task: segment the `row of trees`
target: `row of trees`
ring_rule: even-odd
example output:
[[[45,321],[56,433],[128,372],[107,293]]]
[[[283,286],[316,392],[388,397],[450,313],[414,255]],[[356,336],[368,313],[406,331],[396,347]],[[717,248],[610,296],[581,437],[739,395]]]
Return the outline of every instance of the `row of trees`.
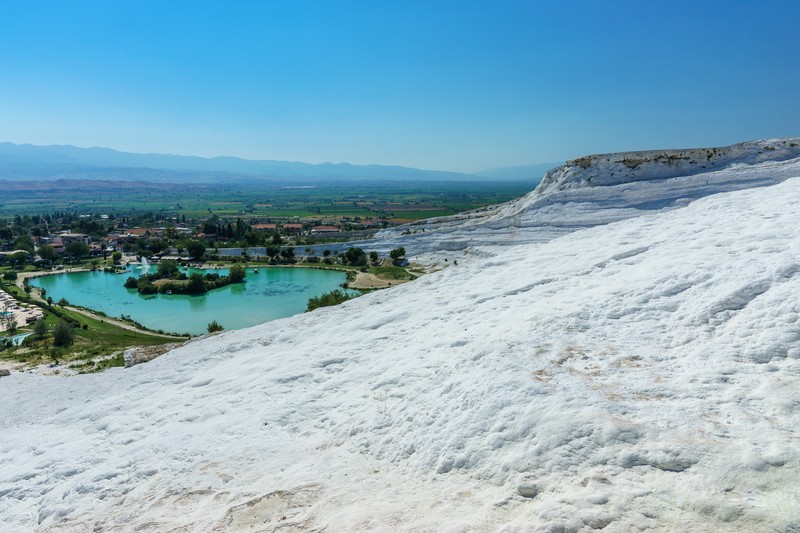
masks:
[[[366,252],[362,249],[357,247],[350,247],[347,251],[340,255],[343,261],[352,266],[364,266],[368,265],[368,261],[375,265],[379,265],[379,256],[377,252],[371,251],[368,256]],[[402,263],[406,253],[403,247],[392,249],[389,255],[395,265]]]

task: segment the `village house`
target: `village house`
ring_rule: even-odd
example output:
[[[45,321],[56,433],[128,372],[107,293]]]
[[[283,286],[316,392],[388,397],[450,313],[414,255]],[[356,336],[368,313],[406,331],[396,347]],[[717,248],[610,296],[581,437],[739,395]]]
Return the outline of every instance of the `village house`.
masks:
[[[341,228],[335,226],[331,226],[321,225],[312,228],[310,233],[337,233],[341,232]]]
[[[303,224],[295,223],[285,223],[287,224],[282,224],[281,228],[285,234],[300,234],[303,229]]]
[[[277,229],[277,225],[274,223],[260,223],[258,224],[251,225],[253,230],[262,231],[273,231]]]
[[[80,233],[73,233],[69,231],[58,233],[57,237],[61,239],[63,246],[67,246],[75,242],[82,242],[88,244],[89,240],[88,235]]]

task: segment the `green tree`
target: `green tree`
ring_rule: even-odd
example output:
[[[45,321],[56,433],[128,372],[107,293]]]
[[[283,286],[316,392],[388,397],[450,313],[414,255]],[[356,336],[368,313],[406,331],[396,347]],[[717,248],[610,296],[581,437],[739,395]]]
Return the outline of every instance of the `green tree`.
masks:
[[[294,260],[295,255],[294,252],[294,248],[290,246],[283,249],[282,249],[280,253],[283,258],[284,262],[292,263]]]
[[[11,228],[9,227],[0,227],[0,241],[4,241],[9,242],[13,240],[14,238],[14,234]]]
[[[38,254],[42,259],[47,260],[52,262],[58,259],[58,255],[54,247],[48,244],[43,244],[45,245],[40,246],[38,250]]]
[[[229,279],[231,283],[239,283],[244,281],[246,274],[246,270],[244,266],[236,264],[238,265],[232,265],[229,271]]]
[[[192,258],[199,261],[205,253],[206,249],[205,245],[201,242],[194,240],[187,242],[186,247],[187,251]]]
[[[35,253],[34,252],[34,243],[31,237],[27,235],[20,235],[15,241],[13,246],[15,250],[24,250],[31,254]]]
[[[276,257],[280,254],[280,248],[277,246],[267,246],[266,249],[266,253],[268,257],[269,257],[271,261],[274,261]]]
[[[144,278],[140,278],[137,283],[137,289],[140,294],[157,294],[158,290],[157,286],[148,279]],[[127,285],[127,279],[126,282]]]
[[[159,254],[166,249],[168,245],[165,241],[161,240],[152,240],[148,242],[147,248],[151,253],[155,255]]]
[[[15,266],[20,266],[28,262],[30,258],[30,254],[26,251],[19,251],[7,256],[6,260],[10,265]]]
[[[202,274],[198,273],[192,273],[189,277],[187,288],[187,292],[190,294],[200,294],[206,292],[205,281]]]
[[[122,252],[118,251],[116,251],[112,253],[112,261],[114,265],[115,265],[119,264],[122,258]]]
[[[404,247],[400,247],[393,249],[390,253],[390,257],[395,265],[396,265],[402,262],[402,258],[405,256],[406,252]]]
[[[355,266],[363,266],[367,264],[367,256],[363,249],[356,247],[350,247],[345,253],[345,258],[348,263]]]
[[[256,231],[250,231],[244,234],[244,239],[249,247],[254,247],[259,246],[263,241],[263,234]]]
[[[377,265],[379,261],[379,256],[377,252],[375,251],[371,251],[369,255],[371,263],[374,265]]]
[[[85,243],[81,241],[76,241],[71,243],[65,247],[65,253],[77,259],[83,258],[89,255],[91,250],[89,246]]]
[[[179,266],[177,261],[173,259],[163,259],[159,264],[157,270],[159,277],[170,277],[179,272]]]
[[[40,340],[44,339],[48,332],[48,328],[46,323],[44,319],[40,319],[35,322],[33,327],[33,331],[37,338]]]
[[[53,329],[53,345],[59,347],[64,347],[72,345],[74,341],[74,334],[72,326],[63,320],[60,320]]]

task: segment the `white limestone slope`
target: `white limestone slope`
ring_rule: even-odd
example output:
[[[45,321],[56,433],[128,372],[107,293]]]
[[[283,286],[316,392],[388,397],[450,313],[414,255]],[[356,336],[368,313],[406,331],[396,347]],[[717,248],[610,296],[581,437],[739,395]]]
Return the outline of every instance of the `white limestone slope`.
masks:
[[[6,531],[315,531],[463,531],[468,530],[555,531],[800,531],[800,299],[800,177],[773,185],[707,196],[686,206],[573,232],[547,242],[529,243],[330,308],[194,342],[145,365],[93,375],[60,378],[15,374],[0,381],[0,519]],[[751,168],[758,176],[771,166]]]
[[[651,212],[680,208],[695,200],[712,194],[774,184],[800,174],[800,137],[747,142],[725,147],[713,148],[614,153],[581,157],[549,171],[536,189],[524,197],[505,204],[454,216],[426,220],[382,231],[378,236],[378,244],[368,243],[369,247],[387,251],[401,245],[420,262],[443,265],[443,258],[454,259],[491,255],[522,242],[543,242],[576,230],[626,219]]]

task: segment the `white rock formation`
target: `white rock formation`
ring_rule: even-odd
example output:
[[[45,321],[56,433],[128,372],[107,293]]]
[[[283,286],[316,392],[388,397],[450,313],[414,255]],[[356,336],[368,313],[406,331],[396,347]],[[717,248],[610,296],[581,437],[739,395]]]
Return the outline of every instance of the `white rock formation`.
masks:
[[[634,217],[650,212],[680,208],[695,200],[712,194],[774,184],[798,175],[800,152],[800,137],[749,142],[721,148],[652,151],[596,155],[578,158],[548,172],[536,190],[515,201],[463,214],[426,220],[385,230],[378,234],[378,244],[368,244],[384,252],[401,245],[420,262],[443,265],[443,259],[482,257],[496,253],[508,246],[528,242],[543,242],[576,230]]]
[[[516,230],[504,251],[444,270],[395,289],[372,293],[339,306],[193,342],[147,364],[91,375],[62,378],[13,374],[0,382],[0,520],[8,531],[293,531],[454,531],[477,530],[542,531],[795,531],[800,529],[800,235],[800,177],[800,160],[735,165],[699,175],[604,186],[581,186],[562,175],[550,174],[548,189],[482,219],[483,228],[513,215],[517,221],[486,235]],[[673,209],[639,210],[617,197],[647,199],[652,191],[674,191]],[[546,241],[534,235],[545,216],[587,227]],[[715,187],[749,189],[713,194]]]

